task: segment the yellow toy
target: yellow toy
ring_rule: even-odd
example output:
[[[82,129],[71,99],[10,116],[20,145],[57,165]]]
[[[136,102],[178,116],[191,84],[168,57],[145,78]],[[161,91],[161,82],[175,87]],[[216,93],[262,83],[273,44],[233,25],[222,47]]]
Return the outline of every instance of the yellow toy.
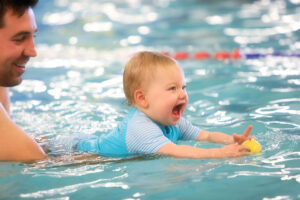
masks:
[[[260,153],[261,151],[261,146],[256,140],[252,139],[248,140],[247,140],[242,143],[242,145],[244,145],[250,148],[250,152],[256,154]]]

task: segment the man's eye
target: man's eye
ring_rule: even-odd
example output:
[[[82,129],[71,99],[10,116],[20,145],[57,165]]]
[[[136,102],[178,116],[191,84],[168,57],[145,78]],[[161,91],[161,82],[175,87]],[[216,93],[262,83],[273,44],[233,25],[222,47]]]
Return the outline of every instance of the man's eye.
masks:
[[[12,38],[12,42],[13,41],[17,43],[21,43],[28,39],[29,37],[29,35],[27,34],[23,34],[19,35],[15,37]]]
[[[13,41],[19,43],[23,42],[26,38],[27,37],[17,37],[19,38],[14,38]]]

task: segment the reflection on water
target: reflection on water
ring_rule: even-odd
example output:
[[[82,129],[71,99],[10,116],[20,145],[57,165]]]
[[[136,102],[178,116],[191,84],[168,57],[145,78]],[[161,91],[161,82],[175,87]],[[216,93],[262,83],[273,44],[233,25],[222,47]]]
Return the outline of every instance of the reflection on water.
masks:
[[[38,137],[43,136],[51,137],[81,133],[101,135],[111,131],[126,114],[128,109],[122,89],[122,73],[125,62],[134,52],[145,49],[170,52],[185,51],[191,54],[203,50],[211,53],[221,50],[231,51],[238,48],[245,52],[271,53],[275,52],[300,53],[299,33],[300,29],[299,0],[227,1],[186,1],[156,0],[146,1],[136,0],[118,1],[41,0],[35,11],[39,28],[36,42],[39,55],[31,61],[21,85],[11,89],[12,105],[12,118],[26,131]],[[253,134],[262,145],[263,152],[258,155],[244,158],[217,160],[185,160],[160,157],[141,158],[126,160],[99,157],[74,160],[74,155],[65,155],[51,158],[32,164],[21,164],[0,163],[0,198],[17,199],[47,198],[76,199],[88,198],[97,199],[103,196],[108,199],[197,199],[200,195],[206,199],[242,199],[235,191],[243,191],[243,199],[299,199],[299,181],[300,147],[299,143],[300,119],[300,58],[266,56],[262,58],[218,61],[213,59],[205,60],[187,59],[179,62],[185,72],[190,102],[185,113],[186,118],[204,129],[222,131],[228,133],[242,133],[249,123],[254,125]],[[196,143],[192,141],[181,143],[203,148],[220,147],[216,144]],[[25,188],[23,182],[30,186]]]

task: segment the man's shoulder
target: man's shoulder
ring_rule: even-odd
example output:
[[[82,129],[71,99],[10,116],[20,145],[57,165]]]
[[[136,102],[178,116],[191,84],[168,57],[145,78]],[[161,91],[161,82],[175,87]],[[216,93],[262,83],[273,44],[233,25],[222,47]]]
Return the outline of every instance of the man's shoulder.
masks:
[[[10,104],[9,93],[8,88],[5,87],[1,87],[0,85],[0,105],[4,108],[7,113],[9,113],[10,110],[9,109]]]

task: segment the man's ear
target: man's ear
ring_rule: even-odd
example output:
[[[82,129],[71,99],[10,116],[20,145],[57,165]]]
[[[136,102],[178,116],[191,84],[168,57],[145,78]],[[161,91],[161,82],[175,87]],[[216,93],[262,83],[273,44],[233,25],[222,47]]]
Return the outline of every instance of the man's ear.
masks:
[[[137,89],[136,91],[135,89],[134,95],[134,99],[136,104],[141,107],[143,108],[147,108],[148,104],[143,90],[141,89]]]

